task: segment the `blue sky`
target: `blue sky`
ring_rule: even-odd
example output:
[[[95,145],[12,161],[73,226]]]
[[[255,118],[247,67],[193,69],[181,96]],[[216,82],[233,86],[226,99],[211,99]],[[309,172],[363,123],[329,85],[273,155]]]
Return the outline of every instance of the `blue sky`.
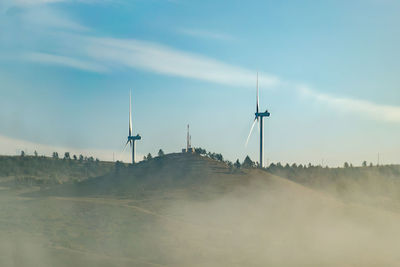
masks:
[[[400,143],[398,136],[400,129],[400,55],[397,50],[400,45],[400,2],[391,0],[335,1],[199,1],[49,0],[2,0],[0,7],[0,154],[15,154],[21,149],[49,154],[52,150],[92,154],[108,161],[114,157],[128,161],[129,153],[121,153],[128,130],[129,89],[133,91],[134,133],[139,132],[143,138],[137,145],[137,155],[154,154],[161,148],[167,152],[177,152],[185,145],[186,123],[191,124],[193,145],[221,153],[230,160],[242,159],[248,154],[254,159],[258,158],[258,137],[255,131],[246,148],[244,144],[254,116],[256,72],[260,73],[260,101],[262,109],[268,108],[272,115],[265,124],[265,158],[270,162],[289,162],[340,165],[346,160],[358,166],[364,160],[376,163],[378,152],[383,163],[399,163]]]

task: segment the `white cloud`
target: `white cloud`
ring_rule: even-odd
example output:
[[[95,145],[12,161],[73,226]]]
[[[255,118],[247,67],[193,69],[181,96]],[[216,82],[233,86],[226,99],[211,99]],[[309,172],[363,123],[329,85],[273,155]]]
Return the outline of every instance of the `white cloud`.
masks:
[[[13,5],[21,7],[30,7],[38,5],[46,5],[56,3],[65,2],[69,2],[89,3],[87,4],[96,3],[106,2],[110,2],[113,0],[15,0],[11,1]]]
[[[368,118],[372,118],[376,120],[380,120],[390,122],[400,122],[400,107],[396,106],[385,105],[381,105],[364,100],[333,96],[328,94],[317,92],[305,86],[301,86],[297,85],[296,88],[303,95],[311,98],[322,104],[325,104],[333,108],[339,112],[345,111],[359,114]]]
[[[87,27],[83,26],[63,13],[58,11],[57,9],[44,6],[39,6],[41,7],[31,8],[26,10],[20,14],[22,20],[27,28],[28,27],[38,29],[56,29],[69,30],[77,32],[84,32],[90,29]]]
[[[133,68],[143,69],[163,74],[195,79],[233,86],[246,87],[255,84],[256,72],[251,70],[235,66],[210,58],[191,53],[185,52],[161,45],[144,41],[107,38],[86,38],[86,54],[98,60]],[[280,82],[278,78],[267,74],[260,74],[260,82],[263,87],[279,86]]]
[[[178,32],[185,35],[194,37],[199,38],[209,39],[222,40],[234,40],[234,38],[230,35],[227,34],[214,32],[205,30],[197,29],[180,28],[179,30],[178,28]]]
[[[31,6],[36,5],[47,4],[61,2],[66,1],[64,0],[15,0],[13,1],[14,5],[19,6]]]
[[[47,64],[63,66],[69,67],[81,70],[93,72],[108,72],[107,68],[98,64],[69,57],[51,54],[43,53],[28,53],[23,56],[26,60],[40,63]]]

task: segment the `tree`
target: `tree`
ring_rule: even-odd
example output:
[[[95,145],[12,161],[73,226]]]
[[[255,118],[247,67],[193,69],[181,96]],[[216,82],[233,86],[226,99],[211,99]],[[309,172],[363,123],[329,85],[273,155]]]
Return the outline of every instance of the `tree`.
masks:
[[[70,153],[69,152],[65,152],[64,157],[64,159],[70,159]]]
[[[344,168],[349,168],[349,163],[347,162],[344,163]]]
[[[367,167],[367,162],[365,161],[363,161],[362,165],[363,167]]]
[[[233,165],[233,163],[228,160],[224,163],[226,163],[229,169],[232,169]]]
[[[57,152],[53,152],[52,156],[54,159],[58,159],[59,157],[58,153]]]
[[[217,160],[222,162],[223,161],[223,157],[222,154],[215,154],[214,158]]]
[[[202,155],[206,155],[207,153],[207,151],[205,149],[201,148],[195,148],[195,153]]]
[[[158,152],[158,156],[161,157],[163,157],[165,155],[163,150],[161,148]]]
[[[241,167],[241,163],[240,162],[238,158],[234,164],[234,167],[239,169]]]
[[[117,160],[115,163],[115,171],[118,175],[120,171],[124,166],[124,164],[120,161]]]
[[[25,153],[22,149],[21,152],[20,156],[23,157],[25,156]]]
[[[35,149],[34,154],[35,155],[33,156],[38,157],[38,153]]]
[[[276,167],[277,166],[273,163],[272,163],[268,166],[268,170],[269,168],[272,172]]]
[[[243,162],[242,165],[245,168],[253,168],[255,165],[255,163],[251,160],[249,156],[246,156],[246,157]]]
[[[76,160],[77,160],[77,156],[75,155],[73,155],[73,159]]]
[[[79,161],[83,161],[84,159],[83,155],[81,153],[79,156]]]
[[[148,160],[152,159],[152,157],[151,153],[148,153],[147,157],[147,161]]]

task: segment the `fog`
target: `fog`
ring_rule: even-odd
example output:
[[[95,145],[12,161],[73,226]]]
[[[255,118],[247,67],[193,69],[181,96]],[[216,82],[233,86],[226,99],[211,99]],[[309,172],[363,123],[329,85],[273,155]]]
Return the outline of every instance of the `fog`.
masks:
[[[246,187],[237,188],[235,191],[208,202],[190,201],[176,202],[170,208],[170,213],[179,215],[183,220],[195,223],[197,225],[183,224],[170,224],[166,226],[180,248],[171,252],[177,265],[182,266],[397,266],[400,259],[400,241],[397,237],[400,233],[400,218],[398,214],[358,204],[345,204],[326,195],[290,183],[284,182],[271,185],[258,181]]]
[[[397,266],[400,259],[400,217],[398,213],[374,204],[374,195],[367,202],[365,195],[358,191],[361,186],[347,187],[345,201],[326,190],[316,191],[285,179],[269,175],[257,177],[260,172],[242,178],[247,182],[233,185],[218,193],[209,186],[171,189],[152,192],[142,199],[135,199],[120,196],[26,197],[19,192],[4,189],[0,191],[0,266],[232,266]]]

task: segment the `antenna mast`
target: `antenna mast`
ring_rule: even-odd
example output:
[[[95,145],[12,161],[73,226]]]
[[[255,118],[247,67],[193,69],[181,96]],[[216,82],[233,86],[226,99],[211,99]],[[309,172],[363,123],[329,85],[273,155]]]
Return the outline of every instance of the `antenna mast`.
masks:
[[[187,126],[187,151],[189,151],[190,145],[190,136],[189,127],[189,123]]]

